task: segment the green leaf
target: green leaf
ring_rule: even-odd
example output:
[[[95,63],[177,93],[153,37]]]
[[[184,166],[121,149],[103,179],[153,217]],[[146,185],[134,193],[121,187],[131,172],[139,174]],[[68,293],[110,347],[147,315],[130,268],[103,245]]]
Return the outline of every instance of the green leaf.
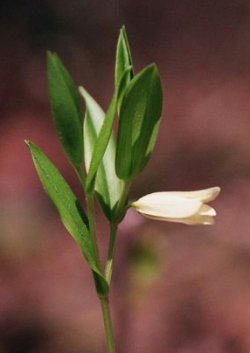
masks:
[[[121,104],[118,134],[116,161],[116,172],[119,178],[126,180],[131,180],[142,171],[149,159],[155,144],[158,132],[162,107],[162,88],[158,70],[155,64],[151,64],[135,76],[128,85]]]
[[[94,273],[95,280],[97,289],[98,289],[99,293],[104,295],[108,292],[109,287],[106,281],[96,263],[93,248],[88,229],[88,220],[79,202],[69,186],[58,170],[54,165],[42,151],[40,148],[31,142],[25,141],[30,149],[34,163],[36,169],[41,182],[46,192],[53,202],[58,211],[62,221],[66,228],[75,240],[82,251],[89,265]]]
[[[97,193],[102,207],[106,215],[110,219],[112,219],[113,211],[123,192],[124,182],[116,176],[115,167],[115,157],[116,145],[114,137],[112,133],[102,160],[99,166],[96,177],[95,190]],[[101,108],[91,96],[87,92],[82,86],[78,90],[85,100],[86,106],[86,113],[84,121],[84,149],[86,170],[89,170],[94,148],[99,134],[105,118],[105,114]]]
[[[123,94],[127,86],[127,85],[133,77],[134,76],[133,69],[132,57],[126,32],[124,25],[120,30],[120,34],[118,40],[116,53],[115,76],[115,86],[117,91],[121,81],[121,80],[124,74],[124,72],[128,70],[128,68],[132,68],[131,69],[128,76],[127,74],[125,80],[123,80],[123,84],[122,88],[120,85],[120,94],[118,97],[118,110],[119,110]]]
[[[93,248],[88,229],[88,220],[79,202],[70,187],[61,174],[40,148],[31,142],[27,141],[26,142],[31,152],[35,167],[41,182],[45,190],[57,209],[63,223],[65,227],[75,240],[82,251],[89,265],[94,272],[100,287],[107,292],[108,290],[108,286],[96,263]]]
[[[78,91],[73,82],[69,74],[56,54],[48,53],[47,66],[48,64],[48,74],[49,92],[52,111],[57,132],[66,153],[74,166],[79,167],[83,160],[83,148],[82,125],[82,116]]]

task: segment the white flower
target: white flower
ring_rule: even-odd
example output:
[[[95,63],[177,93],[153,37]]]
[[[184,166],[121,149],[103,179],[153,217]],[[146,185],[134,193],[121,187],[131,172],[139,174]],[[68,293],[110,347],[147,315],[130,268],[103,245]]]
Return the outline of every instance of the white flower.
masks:
[[[198,224],[213,224],[216,211],[206,203],[214,200],[218,195],[220,191],[220,187],[212,187],[204,190],[184,192],[158,192],[146,195],[130,205],[137,210],[137,211],[146,217],[157,220],[182,223],[191,225]]]

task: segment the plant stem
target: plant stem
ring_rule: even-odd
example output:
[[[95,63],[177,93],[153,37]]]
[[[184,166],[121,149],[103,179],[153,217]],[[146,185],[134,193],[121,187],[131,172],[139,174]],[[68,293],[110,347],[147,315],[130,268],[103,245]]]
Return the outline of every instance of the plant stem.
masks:
[[[100,297],[100,299],[102,310],[103,317],[104,323],[105,332],[107,348],[107,352],[110,353],[115,353],[115,346],[113,332],[111,317],[110,309],[109,304],[109,298],[107,297]]]
[[[115,347],[113,333],[111,317],[109,305],[109,300],[108,296],[103,296],[98,293],[101,304],[105,333],[107,348],[107,353],[115,353]],[[92,241],[97,265],[101,271],[100,257],[97,243],[96,230],[95,217],[94,198],[93,194],[87,194],[86,197],[87,206],[89,223],[89,228]],[[98,292],[98,282],[96,278],[95,279],[96,288]]]
[[[122,220],[126,212],[126,208],[125,208],[127,200],[130,187],[132,183],[132,181],[128,181],[126,182],[125,182],[122,195],[118,202],[116,206],[115,212],[115,216],[116,222],[118,225]]]
[[[79,166],[80,167],[76,167],[75,170],[81,184],[83,188],[83,193],[85,189],[85,181],[86,177],[81,167]]]
[[[89,228],[93,246],[93,248],[95,255],[97,265],[101,271],[100,257],[97,242],[96,232],[95,217],[94,198],[93,194],[87,194],[86,197],[87,207],[89,223]]]
[[[116,213],[116,219],[110,222],[110,231],[109,244],[107,260],[105,268],[105,277],[109,285],[110,285],[112,275],[113,265],[114,255],[115,251],[116,239],[117,228],[124,215],[125,215],[126,209],[125,205],[126,205],[128,194],[131,184],[131,182],[126,182],[124,185],[123,193],[122,193],[121,197],[118,202],[115,213]]]
[[[116,210],[116,216],[117,218],[110,223],[110,233],[108,254],[107,261],[105,269],[105,277],[108,284],[110,285],[112,274],[114,254],[115,250],[116,236],[117,228],[119,223],[122,219],[125,214],[125,208],[127,200],[129,190],[131,183],[127,182],[124,187],[123,193],[118,203]],[[108,296],[100,295],[99,291],[99,297],[101,304],[103,319],[104,323],[105,333],[107,348],[107,353],[115,353],[115,346],[114,339],[111,316],[109,304],[109,300]],[[95,216],[94,197],[93,193],[87,193],[86,197],[88,218],[89,220],[89,229],[91,237],[97,265],[102,272],[101,267],[99,251],[97,242]],[[84,186],[84,175],[79,173],[80,178],[83,188]],[[95,277],[96,287],[98,292],[98,282]]]
[[[115,250],[116,238],[117,227],[117,223],[111,222],[110,225],[110,233],[109,244],[107,261],[105,269],[105,277],[108,283],[109,284],[110,284],[112,275],[113,265],[114,254]]]

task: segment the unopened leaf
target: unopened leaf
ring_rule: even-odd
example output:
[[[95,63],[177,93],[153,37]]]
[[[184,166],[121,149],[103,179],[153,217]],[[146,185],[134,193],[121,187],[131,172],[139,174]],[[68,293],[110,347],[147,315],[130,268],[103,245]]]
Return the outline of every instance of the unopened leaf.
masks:
[[[113,125],[116,113],[116,105],[117,101],[116,96],[116,92],[113,97],[105,117],[103,124],[101,128],[94,147],[90,164],[89,169],[86,180],[86,191],[89,192],[94,189],[96,175],[104,154],[108,145],[112,132]]]
[[[124,182],[117,177],[115,170],[115,157],[116,145],[114,137],[112,132],[108,145],[99,166],[96,177],[95,186],[95,190],[97,193],[102,207],[107,217],[111,220],[113,211],[122,194]],[[85,164],[88,172],[89,169],[94,148],[99,134],[105,118],[105,114],[101,108],[97,103],[87,92],[82,86],[79,90],[85,101],[86,105],[86,113],[84,121],[84,146]]]

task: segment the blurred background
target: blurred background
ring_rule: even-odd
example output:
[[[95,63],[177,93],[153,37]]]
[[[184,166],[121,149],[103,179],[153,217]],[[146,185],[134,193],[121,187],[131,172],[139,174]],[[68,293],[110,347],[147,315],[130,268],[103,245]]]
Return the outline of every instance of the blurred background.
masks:
[[[43,191],[33,167],[29,153],[23,142],[25,138],[31,139],[42,147],[72,184],[76,193],[82,198],[76,179],[59,145],[52,123],[48,100],[46,76],[46,53],[48,49],[57,52],[71,73],[76,83],[83,85],[106,110],[113,92],[113,71],[116,42],[121,25],[126,24],[136,70],[153,61],[159,66],[165,90],[164,110],[159,139],[152,159],[133,187],[130,198],[136,198],[150,192],[164,190],[191,190],[218,185],[222,187],[222,194],[214,204],[218,214],[215,225],[211,227],[194,227],[146,220],[131,211],[120,227],[116,260],[111,297],[118,353],[250,353],[250,153],[250,0],[171,1],[167,0],[112,0],[108,1],[92,0],[0,0],[0,7],[0,229],[0,353],[100,353],[105,351],[101,312],[89,271],[73,241],[63,228],[53,207]],[[105,251],[107,225],[101,216],[99,224],[99,239]]]

